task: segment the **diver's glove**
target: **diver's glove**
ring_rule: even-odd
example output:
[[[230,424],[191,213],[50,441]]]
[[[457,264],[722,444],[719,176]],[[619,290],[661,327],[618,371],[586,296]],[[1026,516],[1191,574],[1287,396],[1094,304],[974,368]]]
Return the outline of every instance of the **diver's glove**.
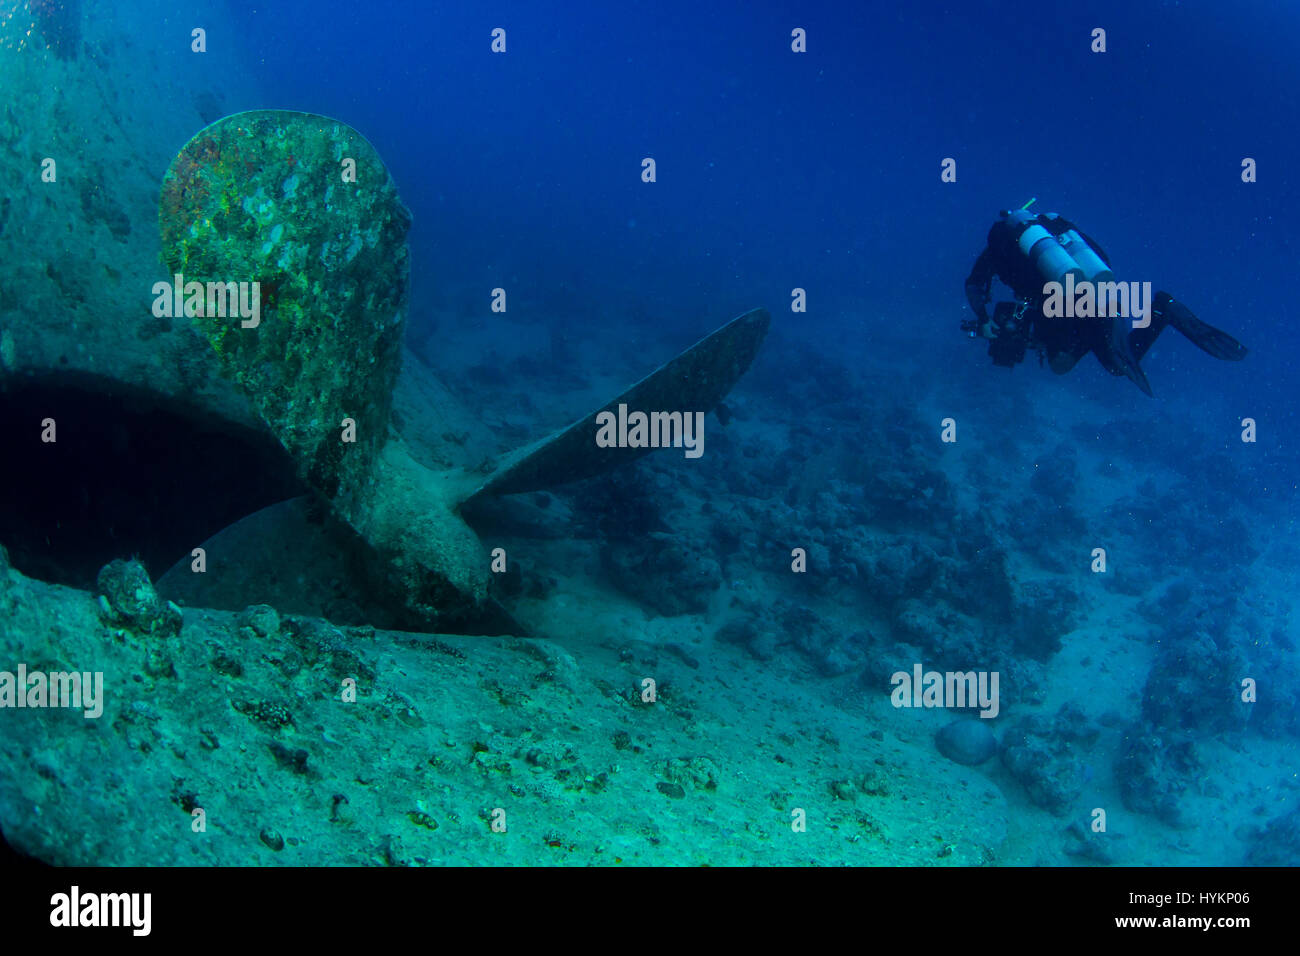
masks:
[[[989,318],[987,306],[991,299],[991,292],[989,286],[976,282],[967,282],[965,286],[965,292],[968,303],[976,318],[967,320],[962,323],[962,330],[974,334],[978,334],[978,330],[989,323]]]

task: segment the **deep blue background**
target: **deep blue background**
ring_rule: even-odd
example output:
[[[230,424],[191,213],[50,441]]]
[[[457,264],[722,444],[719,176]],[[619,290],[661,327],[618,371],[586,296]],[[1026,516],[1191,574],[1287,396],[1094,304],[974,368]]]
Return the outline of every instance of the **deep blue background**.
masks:
[[[957,333],[963,313],[962,281],[997,210],[1038,195],[1040,208],[1072,217],[1106,247],[1122,279],[1150,279],[1253,347],[1248,366],[1221,366],[1183,344],[1162,343],[1147,361],[1162,402],[1192,401],[1207,389],[1285,434],[1295,393],[1296,176],[1299,9],[1272,3],[679,3],[277,3],[235,6],[242,45],[251,46],[272,101],[258,104],[334,114],[364,132],[385,156],[415,217],[416,293],[428,308],[486,310],[488,289],[502,284],[546,321],[674,324],[699,332],[756,304],[787,317],[791,287],[808,288],[811,312],[790,326],[817,341],[932,355],[935,364],[988,362]],[[490,31],[499,25],[509,33],[505,56],[490,53]],[[808,54],[790,52],[790,29],[808,30]],[[1259,183],[1239,181],[1244,156],[1258,159]],[[1107,29],[1108,53],[1090,53],[1090,30]],[[658,183],[640,183],[640,160],[657,159]],[[940,160],[957,159],[958,183],[940,183]],[[1142,399],[1135,391],[1108,387],[1118,409]]]

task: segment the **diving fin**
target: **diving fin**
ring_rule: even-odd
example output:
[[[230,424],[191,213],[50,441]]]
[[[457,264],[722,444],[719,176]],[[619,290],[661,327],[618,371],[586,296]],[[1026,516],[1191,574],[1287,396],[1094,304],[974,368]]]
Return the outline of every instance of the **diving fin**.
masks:
[[[1117,317],[1112,320],[1111,332],[1105,343],[1107,354],[1099,357],[1104,367],[1113,374],[1123,375],[1131,380],[1147,397],[1153,397],[1153,392],[1145,374],[1129,343],[1125,321]]]
[[[1163,309],[1168,324],[1175,328],[1199,348],[1208,354],[1221,360],[1238,361],[1244,359],[1248,351],[1243,345],[1230,335],[1202,321],[1189,309],[1170,296]]]
[[[1142,392],[1149,397],[1154,397],[1153,392],[1144,372],[1135,361],[1131,366],[1124,366],[1124,374],[1139,387]]]

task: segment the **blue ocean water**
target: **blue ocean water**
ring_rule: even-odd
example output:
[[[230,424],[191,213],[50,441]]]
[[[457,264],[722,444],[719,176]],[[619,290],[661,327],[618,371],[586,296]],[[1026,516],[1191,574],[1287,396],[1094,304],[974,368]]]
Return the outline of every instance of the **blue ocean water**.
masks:
[[[651,852],[623,833],[577,853],[572,862],[610,863],[609,846],[638,863],[1293,865],[1300,860],[1296,780],[1298,504],[1296,238],[1300,11],[1279,4],[1167,3],[648,3],[277,2],[206,5],[123,4],[86,36],[126,35],[180,85],[217,96],[217,115],[278,108],[335,117],[361,133],[382,157],[411,216],[408,348],[489,433],[481,449],[452,423],[426,426],[465,468],[572,421],[736,315],[765,307],[773,321],[753,367],[709,420],[707,452],[693,471],[675,450],[530,500],[531,513],[492,513],[470,520],[485,544],[524,554],[524,581],[502,598],[514,620],[560,649],[545,666],[606,679],[621,660],[690,682],[699,736],[717,740],[707,759],[664,737],[649,796],[713,802],[695,821],[661,816]],[[1060,377],[1037,361],[999,368],[961,325],[972,316],[962,286],[999,212],[1028,203],[1074,221],[1104,248],[1119,279],[1151,282],[1248,347],[1243,362],[1215,360],[1171,327],[1142,360],[1153,398],[1088,355]],[[736,838],[756,810],[803,800],[850,806],[866,844],[822,843],[796,857]],[[988,721],[898,692],[929,672],[997,673],[1001,697]],[[568,766],[543,743],[500,745],[511,694],[499,689],[465,763],[503,752],[525,772]],[[33,545],[0,539],[23,574],[93,590]],[[418,862],[539,862],[456,842],[444,816],[443,846]],[[143,553],[156,581],[190,548],[140,539],[94,559]],[[816,730],[763,721],[729,697],[751,681],[766,713],[807,709]],[[371,608],[342,586],[321,616],[361,628]],[[604,735],[627,761],[656,735],[613,722]],[[748,760],[769,746],[786,776],[770,782]],[[211,22],[201,67],[186,49],[190,28]],[[21,803],[0,801],[5,833],[24,829]],[[133,228],[152,230],[154,209],[128,208]],[[546,832],[545,848],[581,845],[583,836]],[[594,756],[573,777],[606,787]],[[590,828],[623,812],[584,804]],[[930,814],[904,806],[903,792],[936,801]],[[720,820],[716,844],[698,835],[703,817]],[[825,779],[787,769],[830,760]],[[274,601],[236,593],[226,611]],[[173,157],[198,127],[157,148]],[[286,496],[263,488],[251,513]],[[510,297],[505,314],[492,311],[495,289]]]
[[[1139,454],[1164,495],[1165,468],[1223,466],[1213,473],[1189,474],[1172,495],[1203,495],[1171,512],[1156,502],[1140,525],[1160,553],[1170,538],[1197,537],[1183,565],[1144,567],[1144,576],[1184,581],[1189,601],[1211,604],[1245,558],[1220,556],[1223,498],[1242,508],[1245,533],[1261,552],[1294,535],[1299,464],[1292,417],[1297,392],[1293,215],[1300,201],[1294,168],[1297,68],[1292,49],[1300,14],[1271,4],[1105,3],[1045,10],[1041,4],[652,3],[551,8],[530,4],[319,6],[310,20],[290,3],[243,19],[279,105],[348,116],[389,159],[413,212],[417,300],[453,275],[466,305],[500,283],[521,287],[563,335],[639,343],[651,328],[686,333],[708,315],[720,317],[765,304],[776,316],[763,366],[777,376],[822,375],[823,363],[848,366],[846,401],[860,400],[884,367],[894,402],[975,419],[982,436],[1021,432],[1031,417],[1063,422],[1085,400],[1095,423],[1130,422],[1127,451],[1104,439],[1083,450],[1103,458]],[[1219,364],[1168,331],[1146,362],[1158,398],[1153,403],[1088,357],[1063,381],[1038,368],[997,369],[957,327],[965,315],[961,283],[998,212],[1031,199],[1076,221],[1104,245],[1121,277],[1149,279],[1252,348],[1247,364]],[[1253,621],[1243,602],[1214,624],[1240,628],[1231,640],[1272,642],[1279,667],[1295,662],[1293,618]],[[1084,473],[1079,519],[1099,537],[1129,510],[1088,494]],[[1280,595],[1294,591],[1296,569],[1285,560],[1246,587]],[[1184,674],[1191,694],[1162,720],[1196,729],[1203,688]],[[1000,415],[981,416],[985,391],[1015,389]],[[1062,486],[1045,483],[1032,507],[1067,507]],[[1255,445],[1240,441],[1243,418],[1254,418],[1269,437]],[[508,53],[486,56],[489,30],[507,27]],[[645,155],[657,162],[658,181],[649,187],[638,176]],[[794,287],[807,289],[807,313],[788,311]],[[790,51],[793,28],[807,30],[807,54]],[[1258,161],[1258,182],[1242,182],[1243,158]],[[1106,30],[1106,52],[1089,48],[1095,27]],[[956,160],[956,182],[940,181],[945,158]],[[1272,688],[1294,706],[1295,682]],[[1192,633],[1154,637],[1195,647]],[[891,414],[877,403],[860,408],[865,417]],[[794,461],[788,481],[813,480]],[[1026,519],[1024,534],[1051,534]]]
[[[528,4],[315,4],[309,18],[293,3],[242,13],[239,30],[255,50],[272,102],[349,118],[386,156],[415,215],[414,243],[446,272],[488,282],[504,272],[559,298],[597,303],[609,287],[628,291],[662,322],[688,307],[728,309],[787,300],[794,283],[815,290],[816,305],[799,326],[816,340],[869,348],[876,336],[943,358],[939,377],[972,364],[948,321],[961,309],[960,283],[998,210],[1031,199],[1084,225],[1130,273],[1154,277],[1249,341],[1268,335],[1248,374],[1224,378],[1212,391],[1251,409],[1283,416],[1292,387],[1289,284],[1297,253],[1287,214],[1300,197],[1284,158],[1294,143],[1294,13],[1278,7],[1205,3],[1100,4],[1048,14],[1037,4],[786,4],[648,4],[551,10]],[[1171,368],[1169,392],[1196,393],[1208,366]],[[510,24],[506,57],[483,56],[484,38],[495,23]],[[662,172],[654,190],[641,189],[639,162],[653,154]],[[1257,183],[1242,184],[1239,162],[1251,155],[1264,167]],[[808,30],[810,53],[790,54],[792,26]],[[941,184],[939,162],[949,156],[958,162],[958,182]],[[1107,29],[1107,53],[1090,53],[1090,30]]]

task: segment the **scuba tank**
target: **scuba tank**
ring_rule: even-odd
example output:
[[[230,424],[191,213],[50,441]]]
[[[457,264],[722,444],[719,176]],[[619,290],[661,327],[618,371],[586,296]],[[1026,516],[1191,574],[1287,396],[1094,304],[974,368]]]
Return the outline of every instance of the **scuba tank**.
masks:
[[[1073,273],[1075,286],[1084,281],[1097,283],[1113,281],[1115,275],[1095,251],[1073,227],[1056,236],[1038,222],[1038,216],[1027,211],[1036,200],[1032,199],[1023,206],[1013,212],[1004,212],[1003,216],[1014,230],[1020,230],[1016,236],[1019,248],[1033,263],[1045,280],[1065,284],[1067,275]],[[1058,214],[1048,213],[1044,218],[1057,219]]]
[[[1067,251],[1054,235],[1037,223],[1033,223],[1022,231],[1017,243],[1024,254],[1029,257],[1045,280],[1065,283],[1069,274],[1073,274],[1075,285],[1086,279],[1086,272]]]
[[[1114,281],[1114,274],[1100,257],[1075,229],[1069,229],[1057,238],[1063,249],[1078,265],[1083,271],[1088,281],[1095,283]]]
[[[1075,284],[1086,280],[1086,272],[1056,237],[1036,221],[1037,216],[1022,209],[1007,213],[1006,220],[1013,230],[1019,229],[1016,241],[1022,253],[1028,257],[1045,281],[1065,283],[1067,275],[1073,273]]]

